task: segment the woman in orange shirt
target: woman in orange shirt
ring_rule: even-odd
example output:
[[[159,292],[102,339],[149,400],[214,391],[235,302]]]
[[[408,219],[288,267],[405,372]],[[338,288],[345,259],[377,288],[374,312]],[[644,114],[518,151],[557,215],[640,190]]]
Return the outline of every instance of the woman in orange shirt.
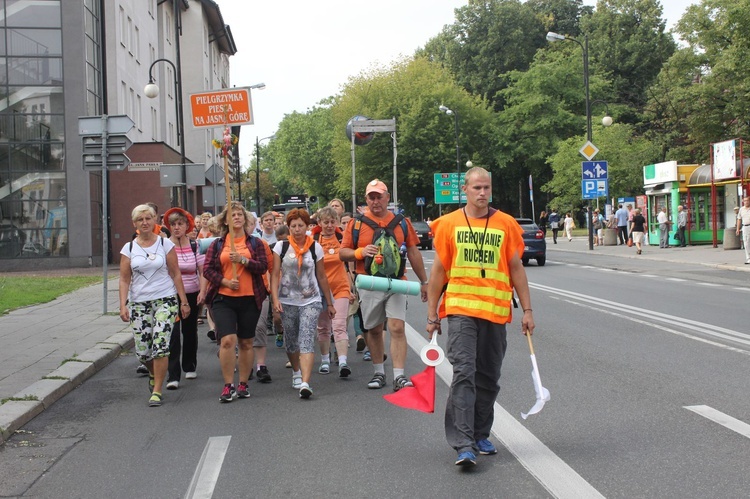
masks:
[[[262,242],[251,235],[256,220],[239,202],[233,202],[217,218],[220,225],[220,235],[207,249],[204,266],[204,276],[208,282],[205,303],[211,307],[211,313],[216,325],[216,335],[220,345],[219,355],[224,384],[220,399],[224,403],[231,402],[235,397],[249,398],[248,381],[253,364],[253,340],[263,301],[268,296],[262,275],[268,270],[267,256]],[[235,348],[239,343],[239,383],[236,390],[234,384]]]
[[[329,356],[331,333],[332,327],[339,363],[339,377],[346,378],[352,373],[347,361],[349,344],[347,331],[348,313],[349,305],[354,301],[355,297],[351,291],[350,282],[345,263],[339,258],[340,240],[341,234],[336,232],[339,224],[339,216],[335,208],[329,206],[319,210],[318,219],[321,232],[316,236],[323,250],[325,271],[334,300],[335,318],[331,319],[325,310],[319,315],[317,328],[319,345],[322,357],[319,373],[327,375],[330,371],[330,361]]]

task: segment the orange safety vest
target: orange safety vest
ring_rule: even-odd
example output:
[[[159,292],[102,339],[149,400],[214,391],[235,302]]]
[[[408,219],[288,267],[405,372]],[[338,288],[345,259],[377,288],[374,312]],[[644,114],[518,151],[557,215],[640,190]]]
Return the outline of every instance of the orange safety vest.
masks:
[[[434,234],[433,244],[437,255],[445,269],[448,280],[441,308],[448,315],[460,315],[479,318],[502,324],[510,322],[512,318],[511,308],[513,289],[509,271],[509,263],[515,254],[522,255],[524,246],[521,228],[513,218],[496,210],[488,220],[469,217],[468,225],[463,210],[457,210],[432,222],[431,229]]]

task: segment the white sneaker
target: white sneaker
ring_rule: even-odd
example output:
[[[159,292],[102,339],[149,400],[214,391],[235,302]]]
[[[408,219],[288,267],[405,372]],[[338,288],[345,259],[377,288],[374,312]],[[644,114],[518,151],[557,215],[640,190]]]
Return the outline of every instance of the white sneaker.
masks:
[[[185,378],[188,379],[196,379],[197,377],[197,373],[195,372],[186,372],[185,374]]]
[[[166,388],[169,390],[175,390],[179,388],[179,381],[171,381],[167,383]]]
[[[308,399],[313,393],[313,391],[309,384],[305,382],[302,382],[299,390],[299,394],[300,398],[304,399]]]
[[[293,375],[292,380],[292,387],[295,389],[299,390],[302,386],[303,382],[302,381],[302,377],[301,375],[295,376],[297,375]]]

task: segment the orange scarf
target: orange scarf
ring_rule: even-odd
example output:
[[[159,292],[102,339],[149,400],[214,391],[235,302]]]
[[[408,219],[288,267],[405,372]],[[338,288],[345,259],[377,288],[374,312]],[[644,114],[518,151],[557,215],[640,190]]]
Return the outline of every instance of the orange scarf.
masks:
[[[294,238],[289,238],[289,242],[291,246],[294,250],[298,260],[298,275],[301,275],[301,270],[303,259],[304,253],[307,252],[314,242],[313,238],[307,235],[304,244],[301,248],[295,242]]]

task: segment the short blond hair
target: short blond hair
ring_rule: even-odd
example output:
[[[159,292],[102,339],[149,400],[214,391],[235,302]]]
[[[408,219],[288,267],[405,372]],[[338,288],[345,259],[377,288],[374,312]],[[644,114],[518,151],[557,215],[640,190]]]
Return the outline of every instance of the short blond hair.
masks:
[[[153,207],[148,204],[141,204],[136,206],[133,210],[131,214],[131,219],[134,223],[142,213],[149,213],[154,218],[156,218],[156,212]]]

